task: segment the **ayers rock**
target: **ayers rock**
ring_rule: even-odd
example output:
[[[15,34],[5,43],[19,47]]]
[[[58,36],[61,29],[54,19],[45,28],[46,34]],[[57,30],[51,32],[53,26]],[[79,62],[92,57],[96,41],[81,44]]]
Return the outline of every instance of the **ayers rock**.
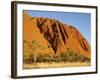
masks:
[[[86,40],[80,32],[74,27],[70,25],[64,24],[61,22],[57,20],[47,18],[39,17],[33,17],[31,16],[26,12],[25,11],[23,15],[24,21],[23,20],[24,25],[23,23],[24,27],[24,40],[28,40],[26,41],[31,42],[32,40],[36,40],[39,44],[40,45],[46,48],[44,50],[42,49],[38,49],[37,48],[38,52],[48,53],[48,54],[52,52],[53,53],[56,55],[60,55],[60,54],[69,50],[73,50],[73,51],[83,55],[86,57],[90,58],[91,54],[89,53],[91,53],[90,46]]]

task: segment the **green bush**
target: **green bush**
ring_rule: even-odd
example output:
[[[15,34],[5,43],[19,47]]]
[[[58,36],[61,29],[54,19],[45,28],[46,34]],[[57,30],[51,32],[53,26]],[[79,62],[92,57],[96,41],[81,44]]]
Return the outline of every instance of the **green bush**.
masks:
[[[50,62],[48,63],[57,62],[90,62],[90,59],[88,58],[83,55],[76,53],[75,53],[71,51],[63,53],[59,56],[51,55],[46,55],[42,53],[36,56],[34,55],[29,55],[29,57],[23,61],[26,63],[30,63],[29,64],[40,62]]]
[[[90,62],[90,59],[79,53],[76,53],[72,51],[68,51],[66,52],[61,54],[61,61],[68,62]]]

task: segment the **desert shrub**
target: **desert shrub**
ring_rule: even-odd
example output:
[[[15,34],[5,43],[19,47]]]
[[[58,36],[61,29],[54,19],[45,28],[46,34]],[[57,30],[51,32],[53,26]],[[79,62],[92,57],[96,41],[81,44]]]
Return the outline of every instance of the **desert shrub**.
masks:
[[[54,56],[51,58],[51,62],[60,62],[61,61],[59,56]]]
[[[90,59],[79,53],[77,53],[72,51],[68,51],[61,54],[61,61],[66,62],[90,62]]]
[[[49,61],[49,57],[48,59],[49,56],[46,56],[42,54],[43,55],[38,55],[37,57],[37,61],[35,62],[48,62]]]
[[[29,59],[28,61],[29,57],[24,54],[23,57],[24,55],[23,59],[23,62],[27,64],[28,62],[29,64]]]
[[[36,62],[37,58],[35,55],[31,54],[27,57],[29,58],[24,59],[24,63],[31,64]]]
[[[43,55],[38,55],[37,58],[37,62],[43,62],[43,57],[44,59]]]
[[[75,52],[69,51],[67,52],[65,52],[61,54],[61,61],[68,62],[72,62],[77,61],[77,54],[73,53]]]

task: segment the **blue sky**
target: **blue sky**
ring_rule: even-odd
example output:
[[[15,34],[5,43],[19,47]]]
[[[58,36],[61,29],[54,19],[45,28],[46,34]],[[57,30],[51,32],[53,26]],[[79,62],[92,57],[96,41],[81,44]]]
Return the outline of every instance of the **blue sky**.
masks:
[[[61,12],[47,11],[39,11],[29,10],[27,11],[30,16],[37,17],[48,17],[49,18],[58,20],[65,24],[73,25],[74,26],[79,30],[89,43],[90,45],[91,41],[90,37],[91,35],[91,20],[90,22],[91,18],[91,14],[89,13],[81,13],[67,12]]]

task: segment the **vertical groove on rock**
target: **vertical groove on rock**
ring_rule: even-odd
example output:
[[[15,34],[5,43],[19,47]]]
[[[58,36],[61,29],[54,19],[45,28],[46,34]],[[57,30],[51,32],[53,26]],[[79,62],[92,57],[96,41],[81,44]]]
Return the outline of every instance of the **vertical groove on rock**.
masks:
[[[63,25],[62,27],[58,22],[58,24],[60,31],[62,38],[64,43],[66,43],[66,41],[64,33],[62,29]]]

